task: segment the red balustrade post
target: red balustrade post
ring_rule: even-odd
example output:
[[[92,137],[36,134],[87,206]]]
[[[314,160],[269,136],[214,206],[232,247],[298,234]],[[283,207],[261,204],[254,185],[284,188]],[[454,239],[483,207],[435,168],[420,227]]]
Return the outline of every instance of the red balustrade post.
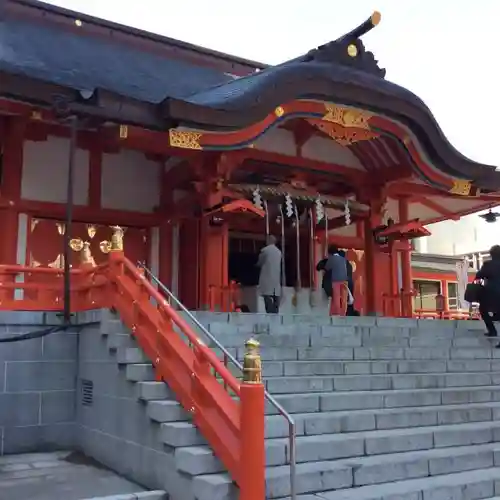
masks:
[[[240,500],[265,500],[265,392],[262,377],[261,358],[259,352],[259,342],[251,338],[246,344],[246,351],[244,361],[243,381],[240,388],[241,407],[240,420],[240,427],[241,433],[239,474]]]

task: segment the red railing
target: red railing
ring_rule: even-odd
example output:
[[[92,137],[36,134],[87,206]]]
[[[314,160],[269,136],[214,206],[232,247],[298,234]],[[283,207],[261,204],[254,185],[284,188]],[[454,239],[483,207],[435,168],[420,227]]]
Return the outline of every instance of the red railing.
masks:
[[[383,308],[383,315],[389,317],[396,317],[411,318],[413,315],[413,307],[412,300],[415,295],[415,290],[405,291],[401,290],[399,294],[383,294],[382,302]]]
[[[71,271],[71,295],[72,311],[78,311],[113,306],[120,314],[122,320],[132,331],[137,342],[153,363],[158,379],[166,381],[173,390],[182,406],[191,414],[193,422],[200,430],[240,488],[240,500],[265,500],[264,411],[264,387],[262,383],[240,383],[209,348],[205,345],[186,322],[145,277],[124,255],[122,251],[111,251],[108,264]],[[19,266],[0,266],[0,310],[61,310],[63,306],[63,275],[61,270],[46,268],[31,268]]]

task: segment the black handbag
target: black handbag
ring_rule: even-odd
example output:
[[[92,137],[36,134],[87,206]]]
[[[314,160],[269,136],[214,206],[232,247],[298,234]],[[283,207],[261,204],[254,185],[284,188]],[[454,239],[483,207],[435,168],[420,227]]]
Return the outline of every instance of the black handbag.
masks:
[[[478,281],[468,284],[465,291],[464,296],[465,301],[471,303],[479,303],[483,292],[484,288],[482,283]]]

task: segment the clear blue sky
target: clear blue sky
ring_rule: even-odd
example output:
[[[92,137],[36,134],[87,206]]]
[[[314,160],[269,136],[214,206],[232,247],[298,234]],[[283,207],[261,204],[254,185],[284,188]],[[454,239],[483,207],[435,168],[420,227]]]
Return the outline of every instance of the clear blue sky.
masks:
[[[500,16],[500,0],[358,0],[354,1],[326,0],[231,0],[189,0],[182,2],[167,0],[56,0],[49,3],[242,57],[273,64],[297,56],[350,30],[376,10],[382,13],[382,23],[363,39],[387,71],[387,79],[406,87],[421,97],[431,109],[447,137],[460,152],[475,160],[500,166],[500,98],[499,65],[500,31],[498,27]]]

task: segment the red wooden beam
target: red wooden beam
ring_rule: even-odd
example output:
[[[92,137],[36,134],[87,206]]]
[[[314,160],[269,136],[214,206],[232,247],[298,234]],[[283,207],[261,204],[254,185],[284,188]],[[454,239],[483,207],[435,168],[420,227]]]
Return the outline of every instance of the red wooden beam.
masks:
[[[100,224],[107,224],[111,222],[118,225],[144,227],[159,225],[161,218],[157,213],[141,213],[110,209],[98,208],[87,206],[74,206],[74,219],[77,221],[91,221]],[[65,218],[66,210],[66,205],[57,203],[25,200],[20,200],[12,205],[10,200],[4,197],[0,197],[0,209],[10,207],[19,212],[23,212],[36,217],[43,218],[52,218],[61,220]]]
[[[424,197],[413,197],[410,201],[418,203],[422,205],[451,220],[460,220],[460,216],[448,210],[437,203]]]

